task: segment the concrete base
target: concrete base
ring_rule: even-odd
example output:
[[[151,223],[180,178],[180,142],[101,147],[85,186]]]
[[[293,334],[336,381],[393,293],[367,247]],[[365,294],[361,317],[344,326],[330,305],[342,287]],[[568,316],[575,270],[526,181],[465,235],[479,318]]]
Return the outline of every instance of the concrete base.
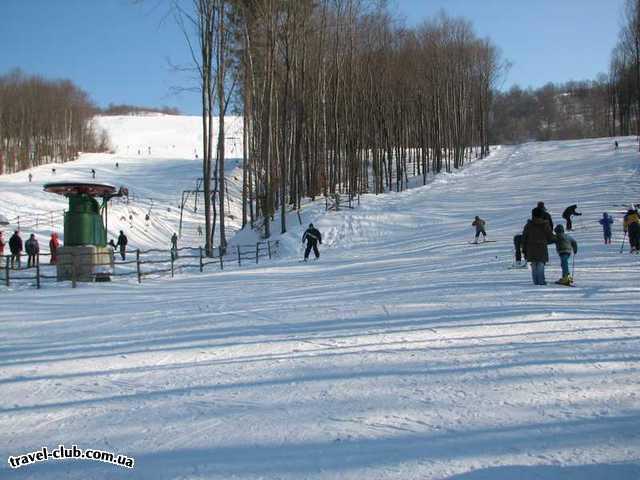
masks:
[[[85,246],[66,246],[60,247],[58,251],[57,272],[57,281],[74,280],[84,282],[93,282],[97,274],[102,277],[108,276],[113,268],[113,250],[110,246],[100,247],[89,245]]]

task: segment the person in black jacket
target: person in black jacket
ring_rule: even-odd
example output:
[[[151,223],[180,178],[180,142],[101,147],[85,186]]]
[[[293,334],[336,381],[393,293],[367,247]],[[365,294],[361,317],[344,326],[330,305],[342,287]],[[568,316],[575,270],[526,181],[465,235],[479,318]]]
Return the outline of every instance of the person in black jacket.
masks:
[[[120,234],[117,241],[116,246],[119,246],[120,254],[123,261],[126,259],[126,248],[128,241],[127,237],[126,236],[123,232],[124,231],[120,230]]]
[[[318,259],[320,255],[317,245],[322,244],[322,240],[321,233],[316,229],[311,222],[308,229],[304,233],[302,239],[302,243],[307,242],[304,257],[305,263],[308,259],[311,249],[313,249],[316,259]]]
[[[28,259],[27,268],[35,267],[37,262],[37,256],[39,253],[39,244],[34,234],[31,234],[29,239],[25,243],[25,250],[28,255]]]
[[[572,229],[572,224],[571,217],[575,215],[576,216],[581,216],[582,214],[576,211],[578,206],[574,204],[566,208],[563,213],[562,216],[566,221],[566,231],[571,231]]]
[[[23,249],[23,243],[18,231],[16,230],[12,236],[9,241],[9,246],[11,254],[11,269],[15,268],[16,261],[18,269],[20,268],[20,255]]]
[[[541,201],[537,203],[537,207],[532,210],[532,214],[531,216],[532,220],[534,217],[533,213],[536,208],[541,210],[542,212],[542,218],[546,220],[548,222],[551,229],[553,232],[554,225],[552,219],[545,206],[544,202]]]

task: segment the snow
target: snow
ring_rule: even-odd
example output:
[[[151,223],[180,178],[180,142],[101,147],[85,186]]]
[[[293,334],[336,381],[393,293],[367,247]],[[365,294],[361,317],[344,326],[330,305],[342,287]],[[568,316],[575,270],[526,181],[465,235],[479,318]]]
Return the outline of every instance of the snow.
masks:
[[[538,143],[496,149],[489,158],[473,163],[458,173],[438,176],[426,186],[399,193],[362,196],[360,208],[326,213],[320,201],[303,208],[303,223],[312,222],[324,234],[320,260],[300,263],[302,226],[290,222],[290,231],[281,237],[281,258],[255,266],[147,280],[141,285],[121,279],[110,284],[46,285],[42,290],[1,287],[0,334],[0,454],[2,458],[60,444],[113,451],[136,458],[134,471],[90,461],[47,462],[14,470],[0,466],[1,478],[282,479],[399,479],[496,480],[640,479],[638,257],[620,253],[622,205],[640,198],[636,176],[640,168],[631,137],[614,152],[611,139]],[[528,270],[510,270],[513,240],[538,200],[544,200],[556,223],[567,204],[578,203],[575,237],[580,248],[575,265],[576,288],[532,285]],[[146,194],[172,202],[179,183],[197,175],[197,161],[160,156],[141,159],[119,152],[114,156],[89,155],[60,168],[85,179],[88,165],[95,165],[101,181],[132,184]],[[17,200],[58,205],[56,197],[41,193],[21,175],[0,178],[0,188]],[[614,244],[605,247],[597,221],[604,210],[614,215]],[[471,246],[473,215],[485,218],[491,243]],[[559,259],[551,249],[546,280],[559,278]],[[148,234],[132,234],[138,243],[151,242],[159,227],[148,227]],[[11,200],[1,199],[0,211],[11,208]],[[120,172],[110,167],[120,157]]]

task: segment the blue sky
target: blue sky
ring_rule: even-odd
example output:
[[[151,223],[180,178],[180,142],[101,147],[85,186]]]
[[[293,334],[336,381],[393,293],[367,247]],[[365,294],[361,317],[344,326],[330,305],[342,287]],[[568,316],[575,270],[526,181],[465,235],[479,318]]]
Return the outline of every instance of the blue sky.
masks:
[[[140,5],[134,4],[129,0],[0,0],[0,16],[3,20],[0,30],[0,74],[17,67],[30,74],[38,74],[51,78],[68,78],[88,92],[97,104],[120,103],[154,106],[169,105],[191,114],[199,113],[198,94],[186,92],[176,95],[172,87],[189,87],[189,78],[172,70],[168,63],[183,64],[188,61],[188,53],[182,35],[171,17],[166,18],[168,0],[147,0]],[[619,30],[623,0],[394,0],[391,7],[412,26],[432,16],[442,9],[452,16],[462,16],[470,20],[479,36],[491,38],[513,65],[502,87],[507,88],[516,83],[523,87],[538,87],[550,81],[556,82],[595,78],[598,73],[607,71],[610,53],[615,44]]]

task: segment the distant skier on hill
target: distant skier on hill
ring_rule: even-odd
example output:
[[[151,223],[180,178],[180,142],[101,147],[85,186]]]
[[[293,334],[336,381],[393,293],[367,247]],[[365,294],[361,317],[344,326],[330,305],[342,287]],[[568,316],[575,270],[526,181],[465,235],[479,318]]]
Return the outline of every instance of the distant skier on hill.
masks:
[[[568,263],[572,253],[575,255],[578,249],[577,242],[570,236],[565,233],[562,225],[557,225],[554,230],[556,235],[556,249],[561,261],[562,274],[562,278],[555,283],[569,286],[573,283],[573,279],[570,274],[569,269],[569,265]]]
[[[92,178],[95,179],[96,173],[95,169],[91,169]]]
[[[603,229],[604,243],[607,244],[611,244],[611,240],[612,234],[611,226],[614,222],[613,218],[609,217],[608,213],[604,212],[602,217],[599,221],[600,225],[602,225]]]
[[[178,247],[177,243],[178,241],[178,237],[176,233],[174,232],[171,238],[171,251],[174,259],[179,257],[178,256]]]
[[[563,213],[562,216],[566,221],[566,231],[571,231],[572,229],[572,222],[571,217],[574,216],[581,216],[582,214],[578,212],[577,211],[577,205],[574,204],[566,208]]]
[[[525,258],[531,263],[531,271],[534,285],[546,285],[545,274],[545,264],[549,261],[547,244],[557,241],[547,221],[544,217],[544,210],[540,208],[535,208],[532,213],[533,219],[528,222],[523,231],[522,238],[524,249]]]
[[[33,176],[30,172],[28,175],[28,180],[30,184],[32,181]]]
[[[553,232],[554,225],[551,216],[548,212],[543,201],[539,201],[536,208],[540,209],[541,209],[543,217],[548,223],[550,227],[550,228]],[[535,209],[535,208],[533,209],[532,210],[532,214],[531,218],[533,219],[533,213]]]
[[[486,222],[478,216],[475,216],[475,218],[473,222],[472,221],[472,226],[474,226],[476,231],[474,243],[478,243],[478,240],[481,233],[483,236],[483,241],[486,241],[486,237],[487,235],[485,229]]]
[[[311,250],[313,249],[316,260],[320,255],[317,245],[322,243],[322,237],[320,232],[316,229],[312,223],[310,223],[308,229],[304,233],[302,239],[302,243],[307,242],[307,244],[304,255],[304,261],[307,261]]]
[[[624,232],[628,234],[630,247],[630,253],[640,252],[640,216],[637,210],[638,209],[630,208],[624,216],[623,225]]]

